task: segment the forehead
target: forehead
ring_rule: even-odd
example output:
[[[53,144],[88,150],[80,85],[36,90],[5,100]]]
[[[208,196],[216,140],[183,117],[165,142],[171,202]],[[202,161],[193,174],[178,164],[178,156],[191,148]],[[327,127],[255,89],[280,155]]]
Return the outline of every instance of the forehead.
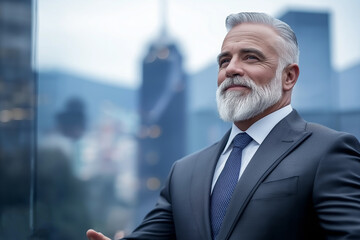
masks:
[[[277,53],[281,39],[277,32],[271,27],[263,24],[247,23],[243,23],[233,27],[228,33],[224,39],[222,46],[222,50],[228,50],[236,45],[247,47],[252,47],[259,48],[262,50],[266,50]]]

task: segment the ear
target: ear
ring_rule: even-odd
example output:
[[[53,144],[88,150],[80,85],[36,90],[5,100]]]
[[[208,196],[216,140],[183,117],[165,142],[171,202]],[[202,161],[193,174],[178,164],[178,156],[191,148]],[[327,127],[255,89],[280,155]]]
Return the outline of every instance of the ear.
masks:
[[[283,89],[284,91],[288,91],[292,89],[296,83],[300,73],[299,67],[298,65],[294,63],[295,64],[291,64],[286,67],[285,68],[283,72]]]

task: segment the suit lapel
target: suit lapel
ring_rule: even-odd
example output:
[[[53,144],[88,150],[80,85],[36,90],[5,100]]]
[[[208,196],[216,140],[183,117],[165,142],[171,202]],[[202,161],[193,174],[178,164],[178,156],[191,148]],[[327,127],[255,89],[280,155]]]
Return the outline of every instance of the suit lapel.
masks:
[[[191,191],[191,199],[192,209],[199,231],[202,235],[202,239],[212,239],[211,234],[209,211],[211,186],[214,172],[217,161],[225,146],[231,131],[228,131],[222,139],[222,140],[211,147],[196,159],[194,169],[193,168]]]
[[[305,131],[305,123],[294,110],[291,114],[278,123],[265,139],[256,152],[243,174],[235,190],[228,208],[232,210],[226,212],[223,224],[218,235],[218,239],[228,239],[234,227],[257,188],[260,184],[277,165],[295,148],[305,139],[311,134]]]

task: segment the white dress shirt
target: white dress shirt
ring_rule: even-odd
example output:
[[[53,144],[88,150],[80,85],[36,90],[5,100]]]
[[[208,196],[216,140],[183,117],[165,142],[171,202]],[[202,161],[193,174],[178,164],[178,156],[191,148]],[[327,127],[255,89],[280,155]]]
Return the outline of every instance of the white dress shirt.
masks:
[[[252,125],[245,131],[253,140],[244,148],[242,152],[241,167],[239,177],[239,179],[257,150],[266,137],[278,122],[279,122],[284,118],[292,111],[292,105],[288,105],[264,117],[256,122]],[[232,142],[236,135],[243,132],[233,123],[230,135],[226,145],[223,151],[218,160],[214,174],[212,184],[212,191],[220,174],[224,167],[233,147]]]

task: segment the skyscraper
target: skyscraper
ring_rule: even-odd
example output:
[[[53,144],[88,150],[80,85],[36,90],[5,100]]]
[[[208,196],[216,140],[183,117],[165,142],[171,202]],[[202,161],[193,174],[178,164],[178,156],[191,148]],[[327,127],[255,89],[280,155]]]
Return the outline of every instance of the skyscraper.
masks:
[[[0,239],[27,239],[33,226],[31,217],[33,213],[29,199],[30,189],[31,170],[30,165],[33,154],[33,123],[32,115],[33,111],[34,87],[34,80],[31,65],[32,43],[32,1],[28,0],[0,0],[0,187],[1,191],[0,210],[1,214],[0,233]]]
[[[171,166],[174,161],[182,157],[185,153],[186,117],[186,77],[183,69],[182,60],[182,56],[175,43],[167,40],[166,34],[162,34],[160,38],[150,46],[148,52],[143,61],[142,84],[140,91],[140,114],[141,122],[139,138],[139,166],[140,188],[139,200],[141,205],[148,203],[152,205],[158,194],[160,188],[166,179],[168,173]]]
[[[29,120],[32,109],[31,103],[33,98],[33,78],[31,66],[31,55],[32,43],[31,39],[32,25],[31,1],[10,1],[0,0],[0,124],[0,135],[1,149],[5,151],[20,145],[29,145],[29,134],[31,121]]]
[[[289,24],[295,32],[297,36],[300,49],[300,75],[294,90],[292,100],[292,104],[302,115],[306,120],[320,123],[332,127],[336,127],[336,120],[333,116],[338,100],[337,96],[335,92],[336,77],[331,65],[330,36],[330,16],[328,12],[310,12],[289,10],[280,19]]]

